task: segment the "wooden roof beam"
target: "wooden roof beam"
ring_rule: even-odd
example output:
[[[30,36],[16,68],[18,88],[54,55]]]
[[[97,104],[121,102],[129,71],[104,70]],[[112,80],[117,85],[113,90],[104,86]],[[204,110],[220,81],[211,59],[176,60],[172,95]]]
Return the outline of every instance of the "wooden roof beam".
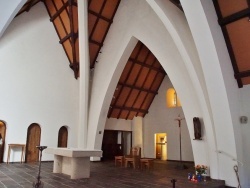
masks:
[[[224,18],[222,18],[218,19],[218,21],[220,25],[220,26],[224,26],[228,24],[238,20],[242,18],[250,16],[250,8],[248,8],[243,10],[242,10],[231,15]]]
[[[62,12],[63,11],[66,9],[69,4],[69,1],[65,3],[52,17],[51,15],[50,21],[54,21]]]
[[[124,83],[119,82],[118,85],[119,85],[133,89],[139,90],[142,91],[151,93],[157,95],[158,93],[159,92],[148,89],[138,87]]]
[[[111,107],[109,108],[122,110],[133,111],[138,113],[142,113],[146,114],[149,112],[146,110],[136,108],[128,107],[113,106],[109,106]]]
[[[93,15],[108,22],[110,23],[114,22],[113,21],[103,16],[102,15],[95,12],[89,9],[88,12]]]
[[[246,70],[248,71],[244,71],[237,73],[234,75],[236,79],[240,79],[245,77],[249,77],[250,75],[250,70]]]
[[[145,64],[135,59],[130,57],[129,60],[135,63],[148,68],[154,70],[158,72],[160,72],[164,74],[166,74],[166,72],[164,70],[156,68],[157,67],[153,67],[147,64]]]

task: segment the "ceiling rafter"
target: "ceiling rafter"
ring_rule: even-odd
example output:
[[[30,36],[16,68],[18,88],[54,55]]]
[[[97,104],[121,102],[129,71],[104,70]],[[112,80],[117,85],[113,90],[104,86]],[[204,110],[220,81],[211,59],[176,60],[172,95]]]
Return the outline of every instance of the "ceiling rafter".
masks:
[[[149,112],[147,110],[139,109],[140,108],[136,109],[138,108],[126,107],[114,106],[110,106],[112,109],[116,109],[129,111],[133,111],[139,113],[137,112],[142,113],[148,114],[147,113]]]
[[[100,8],[100,1],[96,0],[89,0],[88,2],[89,26],[89,36],[90,56],[90,67],[91,69],[95,67],[96,60],[103,45],[105,39],[110,27],[113,22],[114,17],[120,3],[120,0],[112,0],[114,1],[104,0],[102,3]]]
[[[135,79],[134,80],[133,84],[134,86],[137,81],[141,73],[143,66],[140,66],[139,71],[137,74]],[[128,107],[126,105],[128,100],[130,97],[131,93],[133,89],[131,88],[124,102],[123,107]],[[151,51],[148,51],[146,57],[143,62],[142,64],[146,65],[145,64],[149,56],[150,52]],[[120,111],[118,115],[118,119],[120,117],[121,111]],[[139,50],[138,54],[140,52]],[[141,45],[143,46],[142,43]],[[137,57],[138,59],[138,56]]]
[[[246,66],[247,62],[242,60],[247,58],[246,54],[241,53],[248,50],[244,47],[248,45],[244,42],[247,41],[246,39],[240,40],[242,36],[239,34],[235,35],[232,29],[233,27],[235,32],[237,30],[243,31],[242,28],[238,28],[243,26],[244,22],[242,22],[242,19],[246,18],[247,26],[249,23],[250,9],[249,4],[250,6],[249,0],[246,3],[245,7],[242,6],[242,4],[238,4],[236,3],[241,3],[236,1],[234,2],[237,4],[232,5],[231,5],[227,3],[223,5],[223,2],[219,0],[213,0],[214,5],[218,18],[218,22],[221,26],[222,32],[224,36],[227,47],[231,61],[232,66],[234,71],[235,78],[237,82],[239,88],[243,88],[243,85],[250,84],[249,76],[247,76],[246,72],[250,71],[250,66]],[[244,41],[237,44],[236,40],[237,41]],[[231,7],[231,9],[225,8],[227,7]],[[247,61],[249,61],[250,59],[249,57]],[[249,80],[243,80],[244,78]],[[244,58],[240,57],[243,55]]]
[[[59,38],[59,43],[62,44],[64,50],[67,56],[70,63],[69,65],[72,70],[73,70],[75,78],[77,79],[79,75],[79,55],[78,34],[78,26],[77,13],[78,15],[77,8],[77,4],[76,0],[44,0],[44,3],[48,12],[50,16],[50,20],[53,24],[55,28]]]
[[[226,17],[222,18],[222,17],[218,19],[218,21],[220,25],[220,26],[224,26],[231,23],[236,21],[240,19],[245,17],[249,17],[250,13],[250,8],[246,8],[246,9],[240,11]]]
[[[133,119],[133,117],[138,116],[144,117],[148,112],[148,110],[154,98],[158,93],[159,86],[160,86],[166,74],[160,64],[149,49],[145,45],[139,41],[131,54],[125,67],[115,90],[113,98],[111,102],[110,107],[108,114],[108,118],[129,119]],[[142,111],[128,110],[131,108],[135,109],[139,109]],[[120,108],[114,108],[114,106],[118,107]]]
[[[130,57],[129,60],[134,62],[135,63],[146,67],[154,70],[158,72],[163,72],[161,73],[165,74],[165,71],[163,69],[159,69],[155,67],[151,67],[150,65],[144,64],[141,62],[135,59]]]
[[[67,3],[63,3],[65,4],[59,9],[58,10],[55,14],[51,16],[50,21],[54,21],[62,12],[63,11],[67,8],[68,5],[69,7],[69,1],[65,2]]]
[[[157,93],[158,95],[158,92],[153,90],[147,89],[141,87],[137,87],[133,85],[131,85],[124,83],[119,82],[118,85],[131,88],[132,89],[136,89],[136,90],[148,92],[156,95]]]
[[[244,78],[245,77],[249,77],[250,75],[250,70],[248,70],[246,71],[240,72],[236,74],[235,73],[235,78],[238,79]]]
[[[138,98],[143,90],[141,89],[138,93],[135,100],[134,101],[132,106],[134,106],[136,102],[138,99]],[[152,68],[155,64],[157,60],[154,56],[153,64],[152,62],[151,66]],[[145,78],[142,84],[142,86],[143,88],[146,82],[146,80]],[[146,78],[147,78],[150,73],[150,71],[153,69],[150,69],[147,73]],[[129,113],[126,118],[126,120],[129,116]],[[155,95],[159,93],[158,92],[156,93],[155,94]],[[151,91],[150,88],[149,91]],[[136,116],[138,115],[137,113]]]
[[[115,99],[115,102],[114,103],[116,104],[120,96],[122,89],[123,91],[124,86],[122,84],[120,91],[118,95]],[[140,43],[139,49],[135,57],[137,58],[139,56],[140,52],[143,47],[143,45],[144,44]],[[134,64],[133,62],[128,72],[130,73],[132,70],[134,66]],[[126,83],[130,75],[131,74],[127,74],[125,79],[125,83]],[[111,109],[109,114],[108,115],[109,118],[111,113],[112,114],[113,109]],[[119,119],[119,116],[118,117]]]

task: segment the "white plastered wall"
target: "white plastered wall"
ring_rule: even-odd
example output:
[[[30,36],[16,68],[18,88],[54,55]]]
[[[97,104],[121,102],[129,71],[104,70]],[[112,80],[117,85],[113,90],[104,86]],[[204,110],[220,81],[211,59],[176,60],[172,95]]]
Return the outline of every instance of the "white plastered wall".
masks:
[[[166,75],[163,81],[153,102],[150,107],[149,112],[144,118],[143,129],[143,134],[144,134],[143,138],[145,147],[144,152],[145,157],[155,158],[155,141],[154,135],[157,133],[167,133],[167,160],[180,160],[179,142],[180,144],[179,135],[179,128],[178,123],[175,119],[180,115],[183,119],[184,115],[181,107],[171,108],[166,107],[166,93],[167,89],[172,88],[172,84]],[[191,139],[193,139],[195,135],[189,135],[189,133],[185,119],[181,121],[181,132],[182,154],[182,161],[194,161],[192,148],[191,143]]]
[[[79,96],[78,81],[74,79],[73,71],[68,67],[69,62],[61,45],[53,25],[50,21],[46,9],[42,3],[37,3],[28,13],[24,13],[13,20],[0,40],[0,76],[1,74],[0,85],[1,89],[0,96],[0,119],[5,121],[7,126],[5,154],[4,161],[6,161],[7,149],[7,144],[11,143],[26,144],[27,132],[28,126],[33,123],[38,123],[41,127],[41,145],[44,145],[53,147],[57,146],[58,132],[61,126],[67,126],[69,131],[68,144],[69,147],[76,147],[77,139],[72,135],[76,135],[78,122],[78,104]],[[16,151],[11,153],[11,161],[20,161],[20,152]],[[43,160],[53,160],[53,156],[44,153]]]
[[[93,148],[100,148],[102,136],[97,136],[95,140],[89,138],[94,138],[98,130],[103,130],[104,128],[106,117],[112,96],[119,77],[130,54],[135,44],[135,37],[143,42],[153,53],[162,65],[172,82],[182,102],[183,109],[190,135],[193,135],[193,117],[201,117],[205,126],[203,141],[192,141],[192,145],[195,163],[209,164],[211,177],[217,179],[225,179],[227,185],[235,186],[237,184],[235,174],[230,168],[236,163],[226,156],[218,156],[216,152],[218,146],[228,152],[235,156],[236,155],[234,139],[230,114],[224,122],[213,111],[210,106],[213,99],[208,95],[206,83],[203,74],[203,68],[200,64],[190,31],[184,17],[177,8],[167,1],[147,1],[148,5],[145,1],[122,1],[118,10],[112,26],[107,37],[109,42],[104,44],[98,63],[95,69],[90,106],[89,126],[88,147]],[[223,135],[223,141],[219,135],[216,131]],[[216,74],[221,75],[221,71],[217,71]],[[227,128],[225,132],[220,131]],[[167,13],[169,8],[170,15]],[[224,102],[224,106],[228,107]],[[99,113],[99,117],[95,116]],[[109,69],[104,68],[109,66]],[[158,15],[153,12],[156,11]],[[218,83],[223,84],[223,82]]]

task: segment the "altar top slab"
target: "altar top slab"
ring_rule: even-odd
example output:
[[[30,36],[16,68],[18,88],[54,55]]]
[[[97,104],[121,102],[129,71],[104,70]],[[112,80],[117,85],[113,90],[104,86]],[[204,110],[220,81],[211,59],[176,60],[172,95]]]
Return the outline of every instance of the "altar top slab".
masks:
[[[94,150],[88,149],[72,148],[56,148],[50,147],[46,149],[45,148],[45,153],[57,155],[69,157],[102,157],[102,150]]]

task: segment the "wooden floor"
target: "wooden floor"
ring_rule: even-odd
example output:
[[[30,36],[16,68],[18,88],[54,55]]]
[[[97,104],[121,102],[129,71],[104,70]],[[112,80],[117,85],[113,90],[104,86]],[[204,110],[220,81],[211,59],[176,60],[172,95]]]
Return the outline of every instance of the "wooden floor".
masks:
[[[187,177],[189,172],[194,172],[193,164],[189,163],[185,164],[190,168],[186,169],[176,169],[178,163],[174,162],[160,161],[154,161],[154,169],[150,170],[144,170],[121,167],[115,167],[114,161],[106,161],[102,162],[91,162],[91,175],[90,179],[71,180],[67,175],[52,173],[53,162],[43,162],[41,168],[41,180],[44,184],[44,188],[56,188],[54,187],[63,188],[173,188],[172,179],[176,179],[177,181],[175,185],[176,188],[197,188],[204,187],[210,188],[225,187],[224,181],[209,180],[205,182],[204,181],[197,183],[188,181]],[[2,163],[0,166],[0,188],[6,187],[9,188],[17,188],[21,187],[26,188],[31,188],[33,183],[36,182],[36,178],[38,173],[38,163],[26,163],[22,164],[18,163],[8,164]]]

